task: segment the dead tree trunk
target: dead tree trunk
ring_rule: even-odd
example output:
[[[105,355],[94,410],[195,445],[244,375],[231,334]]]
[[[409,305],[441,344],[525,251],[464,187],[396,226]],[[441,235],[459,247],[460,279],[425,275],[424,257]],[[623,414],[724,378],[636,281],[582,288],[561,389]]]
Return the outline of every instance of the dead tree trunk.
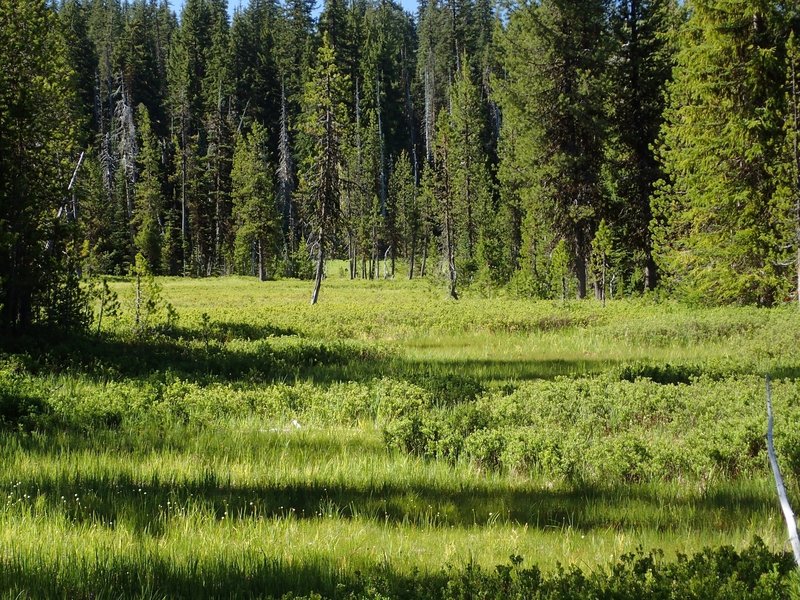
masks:
[[[314,305],[317,303],[322,280],[323,276],[325,255],[324,247],[325,247],[324,241],[325,229],[323,224],[319,228],[319,235],[317,251],[317,257],[315,275],[315,282],[311,300],[311,304]]]

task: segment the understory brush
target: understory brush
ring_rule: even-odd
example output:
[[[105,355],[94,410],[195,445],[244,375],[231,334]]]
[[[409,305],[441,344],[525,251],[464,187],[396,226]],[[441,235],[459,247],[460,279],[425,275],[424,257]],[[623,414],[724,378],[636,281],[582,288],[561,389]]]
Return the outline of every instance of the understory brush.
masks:
[[[759,377],[737,377],[721,380],[697,377],[689,384],[664,385],[645,377],[628,382],[624,368],[622,379],[616,372],[597,377],[520,383],[512,393],[492,392],[471,403],[409,414],[386,425],[383,432],[388,446],[429,457],[452,460],[468,459],[479,467],[598,485],[648,481],[702,481],[743,477],[767,470],[764,430],[764,382]],[[785,465],[794,475],[800,474],[800,435],[792,425],[800,419],[800,391],[792,381],[776,384],[777,449]]]

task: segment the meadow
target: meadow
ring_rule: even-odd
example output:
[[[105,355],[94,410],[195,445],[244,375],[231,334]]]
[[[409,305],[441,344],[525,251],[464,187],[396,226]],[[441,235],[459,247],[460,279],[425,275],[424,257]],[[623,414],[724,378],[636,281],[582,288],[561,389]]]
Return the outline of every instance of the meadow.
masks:
[[[246,278],[164,279],[147,282],[137,324],[132,281],[110,281],[121,307],[89,334],[6,338],[0,351],[0,596],[11,598],[70,597],[335,597],[339,598],[494,597],[625,597],[790,597],[792,563],[765,451],[764,374],[772,374],[778,452],[792,499],[799,498],[800,452],[800,314],[795,307],[702,309],[649,298],[594,302],[545,302],[470,290],[458,302],[446,299],[441,285],[425,280],[348,281],[333,263],[317,306],[309,306],[310,283],[292,280],[261,282]]]

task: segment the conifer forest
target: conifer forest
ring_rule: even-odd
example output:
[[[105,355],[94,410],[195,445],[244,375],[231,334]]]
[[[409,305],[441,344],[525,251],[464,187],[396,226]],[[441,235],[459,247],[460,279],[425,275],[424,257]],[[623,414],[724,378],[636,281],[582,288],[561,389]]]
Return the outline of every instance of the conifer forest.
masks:
[[[0,0],[0,600],[29,598],[538,599],[786,599],[800,597],[800,543],[783,506],[800,507],[800,8],[799,0],[418,0],[417,6],[382,0]]]
[[[127,274],[141,253],[154,274],[194,276],[321,277],[325,259],[347,259],[350,278],[393,277],[400,259],[409,278],[441,273],[453,298],[464,285],[505,286],[532,298],[619,297],[659,288],[676,297],[714,304],[773,305],[797,296],[800,248],[800,199],[798,7],[795,2],[558,1],[493,3],[487,0],[421,2],[413,15],[393,2],[329,0],[316,16],[312,1],[253,0],[230,14],[225,0],[187,0],[177,15],[166,1],[64,0],[55,4],[5,2],[3,20],[3,222],[11,226],[2,243],[3,323],[24,323],[37,319],[59,277],[54,260],[96,274]],[[42,252],[41,240],[60,252]]]

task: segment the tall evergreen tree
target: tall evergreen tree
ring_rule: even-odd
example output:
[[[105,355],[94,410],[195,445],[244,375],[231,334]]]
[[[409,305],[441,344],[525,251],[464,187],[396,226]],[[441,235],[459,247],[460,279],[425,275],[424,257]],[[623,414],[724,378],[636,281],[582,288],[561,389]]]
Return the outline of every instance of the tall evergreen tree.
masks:
[[[278,8],[273,0],[252,0],[244,11],[235,13],[231,30],[231,67],[235,90],[235,111],[242,119],[252,119],[267,127],[272,148],[277,144],[279,125],[281,87],[277,64],[274,35],[278,26]]]
[[[463,55],[460,60],[461,66],[450,92],[450,136],[449,169],[452,179],[453,207],[458,233],[456,241],[463,264],[463,269],[468,279],[478,271],[478,246],[494,235],[491,226],[494,216],[486,155],[483,146],[484,124],[479,90],[472,80],[472,73],[467,55]]]
[[[135,250],[147,260],[150,268],[154,272],[159,271],[161,264],[162,224],[162,212],[163,196],[161,184],[162,178],[160,159],[161,155],[158,141],[153,130],[147,107],[141,103],[137,108],[138,133],[139,139],[137,160],[138,166],[138,175],[134,190],[134,212],[132,216]]]
[[[295,170],[289,134],[289,125],[288,102],[285,85],[281,86],[281,113],[277,155],[278,159],[277,174],[278,204],[282,219],[282,238],[284,267],[287,275],[295,275],[295,253],[297,249],[297,217],[293,194],[295,187]]]
[[[618,231],[626,251],[628,268],[634,278],[639,270],[643,275],[643,288],[653,290],[657,282],[656,266],[653,259],[650,226],[652,215],[650,200],[655,184],[663,175],[653,148],[662,123],[665,106],[665,87],[671,75],[674,51],[672,40],[679,25],[679,10],[672,0],[621,0],[614,8],[612,16],[613,54],[609,71],[610,118],[611,124],[606,150],[609,192],[613,208],[607,215],[610,225]]]
[[[157,36],[159,32],[159,17],[157,5],[150,0],[136,0],[127,11],[122,38],[115,49],[116,55],[115,62],[119,67],[125,87],[128,93],[131,106],[145,105],[153,123],[155,132],[163,135],[167,132],[164,110],[164,100],[166,93],[166,82],[162,78],[164,74],[164,66],[159,55],[160,41]]]
[[[234,227],[234,257],[237,270],[244,273],[255,272],[260,281],[265,281],[271,274],[269,265],[275,263],[277,242],[280,232],[280,219],[275,201],[271,173],[268,160],[269,141],[266,129],[256,121],[250,135],[238,135],[233,162],[232,176]]]
[[[452,81],[455,65],[453,30],[451,23],[451,13],[443,8],[438,0],[421,0],[418,12],[418,33],[417,76],[421,83],[423,97],[421,105],[423,110],[422,127],[426,161],[430,162],[433,158],[436,119],[440,109],[446,105],[448,84]]]
[[[603,78],[608,46],[606,32],[607,3],[603,0],[544,0],[538,4],[521,7],[511,13],[506,31],[500,43],[505,77],[498,81],[498,95],[505,114],[502,135],[512,135],[518,147],[503,156],[516,162],[510,170],[519,171],[518,179],[529,182],[524,193],[527,226],[537,228],[527,246],[530,252],[536,245],[536,252],[549,254],[561,238],[570,249],[579,298],[585,297],[587,289],[587,263],[595,227],[603,211],[603,193],[601,175],[605,121]]]
[[[341,188],[340,174],[342,159],[342,144],[347,123],[347,117],[345,104],[347,81],[337,67],[335,53],[329,37],[325,35],[317,59],[317,64],[305,89],[301,125],[302,130],[312,143],[312,151],[303,166],[300,182],[300,192],[303,197],[307,214],[312,224],[316,254],[315,283],[310,303],[315,304],[318,300],[325,262],[339,218],[339,208]]]
[[[395,160],[389,182],[389,194],[391,211],[394,213],[395,235],[391,241],[392,245],[398,249],[398,255],[402,256],[408,260],[409,279],[414,278],[418,247],[420,243],[421,223],[420,207],[410,157],[406,152],[402,152]]]
[[[67,250],[71,234],[66,218],[70,211],[68,187],[79,153],[76,143],[79,120],[76,110],[79,101],[73,87],[74,73],[67,61],[67,47],[60,33],[56,14],[44,1],[12,0],[0,3],[0,112],[0,224],[0,327],[23,329],[38,321],[66,325],[79,323],[86,318]]]
[[[796,299],[800,304],[800,44],[796,33],[791,31],[787,42],[786,63],[786,111],[785,124],[786,138],[784,147],[787,167],[784,175],[787,212],[791,217],[794,233],[795,269],[795,291]]]
[[[95,78],[98,68],[98,60],[95,46],[90,37],[89,24],[89,9],[87,3],[76,0],[66,0],[59,9],[59,17],[62,33],[67,46],[67,59],[75,74],[76,89],[80,103],[80,111],[84,119],[82,135],[82,141],[86,143],[92,141],[92,130],[96,127],[95,112]]]
[[[209,0],[212,27],[211,46],[208,50],[205,76],[202,82],[202,87],[205,104],[205,127],[207,144],[206,149],[205,171],[208,194],[206,207],[207,211],[202,218],[203,225],[207,226],[209,235],[207,250],[203,253],[202,260],[206,274],[229,272],[232,242],[231,233],[231,216],[230,175],[233,152],[235,123],[232,108],[234,86],[231,72],[230,41],[230,29],[228,21],[226,0]]]
[[[776,198],[775,165],[779,162],[777,141],[782,137],[783,74],[780,58],[783,14],[775,4],[744,0],[720,3],[709,0],[697,0],[692,6],[690,19],[683,30],[660,153],[670,183],[660,190],[653,209],[658,220],[654,233],[657,260],[675,291],[688,298],[707,303],[743,302],[770,306],[786,292],[785,266],[788,262],[785,249],[791,247],[783,226],[784,212]]]
[[[439,222],[441,226],[441,237],[440,246],[444,264],[441,266],[447,275],[449,296],[453,299],[458,299],[458,240],[459,234],[453,190],[453,180],[451,170],[454,166],[454,162],[451,156],[451,141],[452,137],[451,124],[447,113],[442,112],[437,119],[433,161],[431,169],[431,191],[438,210]]]

